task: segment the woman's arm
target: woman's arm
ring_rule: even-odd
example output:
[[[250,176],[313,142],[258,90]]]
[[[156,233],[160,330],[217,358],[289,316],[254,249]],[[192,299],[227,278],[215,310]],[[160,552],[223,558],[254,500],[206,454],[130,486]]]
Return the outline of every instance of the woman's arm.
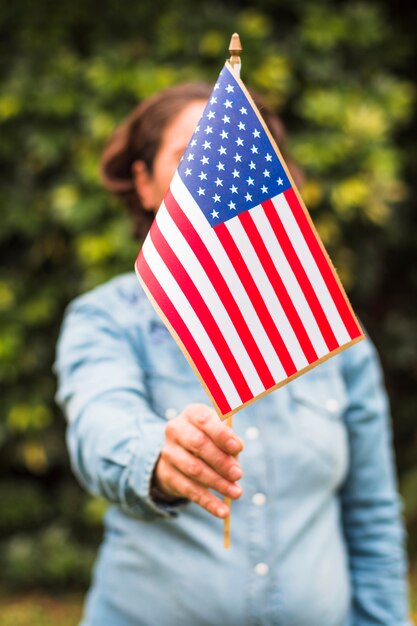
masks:
[[[353,598],[353,626],[407,626],[406,560],[404,548],[404,533],[394,467],[389,409],[377,355],[370,341],[364,340],[341,355],[349,399],[349,408],[345,417],[348,430],[350,453],[350,469],[341,494],[343,524],[347,543],[351,574]]]

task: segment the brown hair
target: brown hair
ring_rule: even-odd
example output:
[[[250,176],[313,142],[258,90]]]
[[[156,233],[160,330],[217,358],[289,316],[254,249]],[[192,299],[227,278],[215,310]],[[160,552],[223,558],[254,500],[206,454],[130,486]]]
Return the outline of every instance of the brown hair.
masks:
[[[165,128],[190,102],[197,100],[208,100],[212,90],[212,85],[202,82],[196,82],[174,86],[161,91],[137,105],[130,115],[118,126],[108,142],[103,152],[101,162],[101,175],[104,186],[121,198],[128,208],[133,222],[134,234],[140,239],[144,239],[151,225],[154,213],[144,210],[135,189],[132,168],[135,161],[143,160],[149,172],[152,173],[154,159],[159,149]],[[284,128],[278,117],[267,109],[260,95],[251,93],[273,137],[282,151],[284,142]],[[290,169],[296,180],[301,177],[295,165],[288,164]]]

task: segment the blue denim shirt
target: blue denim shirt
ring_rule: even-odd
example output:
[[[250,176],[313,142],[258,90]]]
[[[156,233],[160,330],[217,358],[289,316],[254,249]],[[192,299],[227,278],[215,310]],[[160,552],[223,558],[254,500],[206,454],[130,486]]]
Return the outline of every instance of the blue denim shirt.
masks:
[[[68,418],[68,443],[74,472],[89,491],[103,496],[112,503],[105,520],[105,535],[96,565],[82,626],[372,626],[406,626],[407,620],[403,531],[393,466],[389,415],[377,357],[369,339],[356,345],[239,412],[234,419],[234,429],[246,443],[241,457],[243,497],[232,504],[231,550],[223,550],[223,523],[192,502],[180,501],[167,506],[153,501],[150,495],[151,475],[163,444],[165,423],[191,402],[208,402],[204,391],[182,353],[142,292],[134,273],[117,278],[74,301],[67,312],[59,342],[56,369],[59,376],[58,399]]]

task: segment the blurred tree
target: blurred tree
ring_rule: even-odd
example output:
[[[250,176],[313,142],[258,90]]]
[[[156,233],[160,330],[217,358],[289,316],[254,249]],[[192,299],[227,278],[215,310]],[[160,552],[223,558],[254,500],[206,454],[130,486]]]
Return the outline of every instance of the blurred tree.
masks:
[[[305,171],[303,195],[357,311],[381,351],[393,405],[399,465],[410,528],[417,528],[417,431],[412,410],[417,406],[417,329],[416,210],[410,186],[416,175],[416,142],[413,130],[415,29],[408,13],[395,13],[393,0],[348,2],[293,0],[246,2],[201,1],[197,6],[190,0],[154,3],[101,1],[99,20],[95,1],[78,3],[23,0],[0,7],[0,184],[1,188],[0,271],[0,393],[2,399],[0,421],[0,500],[0,559],[3,564],[0,580],[15,585],[85,585],[104,505],[85,496],[71,477],[64,442],[64,423],[53,402],[55,384],[51,371],[58,330],[66,304],[77,294],[132,266],[138,250],[121,207],[101,189],[97,166],[101,149],[112,129],[139,99],[175,82],[197,78],[215,80],[226,55],[231,32],[238,30],[244,44],[243,80],[263,92],[288,124],[291,151]]]

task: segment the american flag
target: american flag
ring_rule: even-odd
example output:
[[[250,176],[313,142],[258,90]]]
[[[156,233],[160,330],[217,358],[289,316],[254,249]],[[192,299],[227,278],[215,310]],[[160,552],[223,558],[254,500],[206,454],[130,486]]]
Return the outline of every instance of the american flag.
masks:
[[[243,84],[226,62],[137,259],[136,272],[157,311],[165,322],[199,377],[219,414],[224,417],[362,338],[363,334],[329,259],[305,209],[276,146]]]

